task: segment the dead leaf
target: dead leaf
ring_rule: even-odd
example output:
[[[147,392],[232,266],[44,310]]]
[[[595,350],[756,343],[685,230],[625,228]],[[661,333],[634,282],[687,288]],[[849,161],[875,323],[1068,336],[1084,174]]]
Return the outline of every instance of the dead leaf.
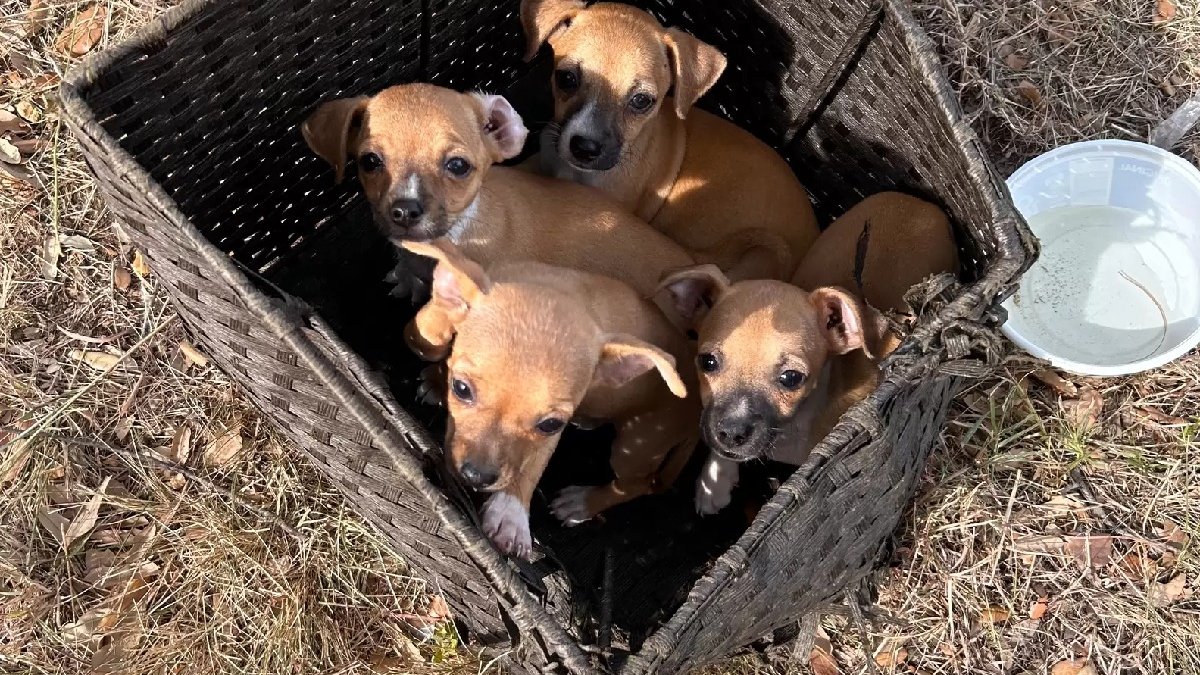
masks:
[[[1063,495],[1057,495],[1039,507],[1049,511],[1054,516],[1059,517],[1073,515],[1082,519],[1090,519],[1087,510],[1087,505]]]
[[[240,426],[237,426],[210,442],[206,447],[204,453],[204,463],[209,466],[222,466],[228,462],[242,449],[243,443]]]
[[[57,38],[55,46],[58,51],[68,53],[73,56],[80,57],[85,55],[93,49],[103,38],[107,16],[107,10],[104,5],[97,3],[89,6],[77,14]]]
[[[1067,542],[1065,538],[1057,535],[1043,535],[1039,536],[1031,536],[1018,538],[1014,542],[1014,551],[1021,553],[1040,553],[1059,554],[1063,552]]]
[[[23,166],[9,164],[5,162],[0,162],[0,176],[6,176],[11,179],[22,183],[31,187],[38,187],[40,182],[36,174]]]
[[[1093,535],[1087,534],[1068,538],[1064,550],[1077,560],[1079,564],[1085,568],[1090,565],[1092,567],[1103,567],[1107,565],[1111,557],[1112,549],[1112,537],[1108,535]]]
[[[134,272],[138,274],[141,277],[146,277],[150,275],[151,271],[144,259],[140,251],[135,251],[133,260],[131,266]]]
[[[28,100],[22,100],[16,104],[15,108],[18,115],[22,118],[31,123],[38,123],[42,118],[42,112]]]
[[[44,139],[36,138],[28,138],[24,139],[18,139],[11,141],[13,146],[24,156],[27,157],[34,155],[46,146]]]
[[[1100,393],[1090,386],[1086,385],[1080,388],[1078,401],[1063,401],[1063,408],[1066,421],[1074,428],[1081,431],[1089,430],[1097,424],[1104,407],[1104,402]]]
[[[1039,370],[1031,372],[1031,375],[1043,384],[1051,388],[1064,397],[1075,398],[1079,395],[1079,389],[1074,383],[1064,378],[1058,373],[1052,370]]]
[[[939,643],[938,648],[941,653],[949,657],[953,657],[957,652],[956,648],[951,643],[943,641]]]
[[[37,511],[37,518],[39,522],[54,538],[61,545],[65,540],[65,533],[71,522],[59,512],[53,512],[43,507]]]
[[[1173,0],[1157,0],[1155,13],[1152,17],[1152,21],[1153,25],[1158,26],[1171,21],[1177,16],[1177,7]]]
[[[1180,549],[1185,548],[1189,542],[1189,538],[1185,531],[1178,525],[1170,519],[1165,519],[1162,528],[1163,535],[1167,542],[1176,548]]]
[[[1056,9],[1048,13],[1046,19],[1046,38],[1057,47],[1063,47],[1073,43],[1076,35],[1076,30],[1071,20],[1063,11]]]
[[[1038,87],[1028,80],[1023,80],[1018,83],[1016,88],[1019,95],[1027,101],[1031,106],[1036,107],[1040,105],[1042,101],[1042,96]]]
[[[21,164],[22,160],[21,154],[18,148],[5,138],[0,138],[0,160],[7,164],[16,165]]]
[[[1031,607],[1029,615],[1032,620],[1039,620],[1044,616],[1048,609],[1048,596],[1042,595],[1038,599]]]
[[[126,290],[130,286],[132,279],[131,274],[126,270],[120,267],[115,267],[113,271],[113,286],[119,290]]]
[[[998,606],[990,606],[981,612],[979,619],[981,625],[990,626],[1007,621],[1010,616],[1010,612],[1005,608]]]
[[[59,272],[58,267],[58,263],[61,253],[58,237],[52,235],[46,238],[43,248],[42,273],[47,280],[53,280],[57,278]]]
[[[1089,662],[1072,659],[1068,659],[1055,664],[1051,669],[1051,675],[1095,675],[1095,671]]]
[[[878,653],[875,657],[876,664],[882,668],[890,668],[902,664],[907,658],[908,654],[906,649],[902,647],[894,651],[890,650]]]
[[[1152,408],[1139,406],[1134,408],[1135,413],[1138,418],[1144,421],[1152,422],[1159,425],[1172,426],[1185,426],[1189,424],[1188,420],[1183,418],[1167,414]]]
[[[189,426],[185,424],[181,424],[175,431],[172,440],[169,453],[169,458],[173,461],[180,464],[186,464],[190,455],[191,449],[191,431]]]
[[[90,350],[72,350],[68,355],[73,359],[81,361],[97,370],[105,371],[115,367],[119,364],[120,357],[107,352]]]
[[[823,650],[818,648],[813,648],[810,654],[810,666],[814,675],[838,675],[840,672],[836,661],[832,656]]]
[[[132,420],[126,416],[122,416],[116,423],[114,427],[114,434],[118,441],[123,442],[129,437],[132,426]]]
[[[208,365],[208,359],[187,341],[181,341],[179,346],[181,351],[188,362],[202,368]]]
[[[1149,602],[1156,607],[1165,608],[1183,598],[1187,589],[1186,584],[1186,574],[1179,574],[1164,583],[1152,583],[1147,594]]]
[[[170,477],[166,479],[165,483],[168,487],[170,489],[177,492],[182,490],[186,486],[187,482],[186,477],[181,473],[176,472],[170,475]]]
[[[26,12],[25,19],[24,37],[27,39],[36,36],[45,26],[51,15],[50,8],[47,0],[31,0],[30,6]]]
[[[95,526],[98,517],[98,513],[111,477],[106,477],[102,482],[96,493],[80,510],[72,520],[64,533],[63,544],[64,550],[69,551],[75,541],[89,533]]]
[[[61,245],[67,249],[79,251],[88,255],[95,255],[96,251],[95,243],[86,237],[79,235],[72,235],[68,236],[63,236],[60,241]]]
[[[1006,65],[1013,70],[1022,70],[1028,65],[1029,59],[1015,52],[1014,52],[1007,55],[1004,60]]]
[[[10,112],[4,110],[0,110],[0,134],[9,133],[23,133],[29,131],[28,125],[16,115]]]

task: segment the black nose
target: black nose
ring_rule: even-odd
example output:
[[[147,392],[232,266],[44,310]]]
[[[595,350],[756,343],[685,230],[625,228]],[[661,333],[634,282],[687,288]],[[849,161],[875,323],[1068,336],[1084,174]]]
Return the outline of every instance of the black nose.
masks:
[[[594,160],[601,155],[603,149],[600,143],[594,140],[581,136],[573,136],[569,142],[569,147],[572,154],[576,159],[587,162]]]
[[[460,468],[459,472],[463,480],[468,486],[476,489],[480,489],[488,487],[495,483],[499,477],[497,471],[493,468],[480,465],[469,462],[464,462]]]
[[[421,217],[424,212],[423,206],[418,200],[410,199],[399,199],[394,202],[392,206],[391,213],[393,220],[398,223],[414,221]]]
[[[724,418],[717,425],[717,440],[727,447],[732,448],[741,447],[755,435],[757,416],[753,418]]]

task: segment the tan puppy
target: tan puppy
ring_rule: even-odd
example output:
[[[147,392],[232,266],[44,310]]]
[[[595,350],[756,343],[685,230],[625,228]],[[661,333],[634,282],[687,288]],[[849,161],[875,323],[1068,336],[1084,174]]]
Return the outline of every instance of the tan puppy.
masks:
[[[347,159],[357,160],[359,177],[379,228],[397,245],[405,241],[426,241],[445,236],[458,245],[466,256],[487,268],[495,261],[529,259],[621,278],[646,295],[654,291],[663,270],[696,263],[689,252],[593,189],[493,164],[519,155],[527,132],[518,113],[500,96],[461,93],[427,84],[410,84],[387,88],[375,96],[333,100],[320,106],[302,125],[308,145],[335,168],[335,179],[341,181]],[[404,292],[411,290],[413,275],[427,282],[433,266],[428,259],[414,271],[410,254],[392,276]]]
[[[718,50],[677,29],[665,29],[650,14],[626,5],[602,2],[589,7],[579,0],[522,0],[521,15],[528,42],[527,58],[532,58],[543,43],[549,42],[554,52],[555,121],[542,133],[541,152],[543,172],[601,188],[660,230],[692,250],[713,250],[722,243],[725,253],[713,261],[734,279],[767,278],[786,280],[819,233],[808,196],[784,160],[767,145],[735,125],[692,106],[714,84],[725,68],[726,59]]]
[[[445,444],[448,462],[469,486],[493,493],[483,508],[483,529],[502,551],[527,557],[532,547],[528,516],[532,493],[569,420],[577,418],[615,423],[617,432],[610,456],[615,479],[606,486],[571,486],[552,500],[552,512],[568,525],[582,522],[613,506],[671,485],[698,442],[699,405],[692,368],[681,377],[674,364],[692,360],[689,343],[658,309],[625,283],[607,277],[531,262],[499,263],[485,271],[444,238],[431,243],[404,243],[412,251],[436,259],[432,298],[421,312],[436,312],[453,320],[456,337],[448,362],[450,419]]]
[[[867,289],[869,302],[904,310],[903,295],[910,285],[934,273],[957,270],[958,258],[948,220],[935,206],[892,192],[868,198],[826,229],[795,276],[816,289],[809,292],[796,285],[770,281],[731,282],[710,264],[675,273],[664,280],[682,317],[697,323],[701,398],[704,406],[702,428],[711,453],[697,486],[696,505],[701,514],[715,513],[727,505],[738,478],[738,463],[762,457],[799,465],[850,406],[868,396],[878,384],[877,360],[898,347],[898,339],[889,332],[886,319],[857,295],[829,284],[836,283]]]
[[[910,312],[903,297],[909,288],[933,274],[959,270],[959,259],[952,228],[946,215],[940,208],[926,201],[899,192],[884,192],[869,196],[846,212],[825,230],[802,261],[792,279],[793,284],[802,288],[835,285],[851,290],[880,310]],[[854,272],[857,265],[862,272],[860,288]]]

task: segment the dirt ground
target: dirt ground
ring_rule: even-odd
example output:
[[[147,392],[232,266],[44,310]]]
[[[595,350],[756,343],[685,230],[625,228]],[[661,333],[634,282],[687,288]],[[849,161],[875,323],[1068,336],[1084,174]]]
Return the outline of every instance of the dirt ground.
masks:
[[[56,79],[82,53],[118,42],[169,4],[158,0],[100,2],[0,0],[0,156],[20,153],[22,165],[0,162],[0,581],[0,671],[17,673],[400,672],[477,672],[491,668],[457,643],[443,619],[444,607],[323,480],[232,390],[228,379],[191,348],[153,273],[112,233],[111,218],[54,106]],[[879,576],[881,622],[866,636],[838,614],[827,616],[810,665],[820,675],[835,673],[1200,673],[1200,475],[1200,353],[1145,376],[1100,381],[1030,374],[1021,364],[964,395],[898,533],[896,558]],[[912,7],[934,38],[971,121],[1004,174],[1053,146],[1097,136],[1142,140],[1200,84],[1200,4],[1180,0],[932,0]],[[706,672],[755,672],[773,667],[743,656]],[[1200,153],[1200,134],[1191,134],[1176,150],[1193,162]]]

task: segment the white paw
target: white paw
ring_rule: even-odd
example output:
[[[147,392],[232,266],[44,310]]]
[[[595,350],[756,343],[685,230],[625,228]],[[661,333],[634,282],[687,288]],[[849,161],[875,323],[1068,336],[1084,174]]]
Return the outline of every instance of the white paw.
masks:
[[[502,492],[496,492],[485,502],[482,512],[482,524],[484,531],[502,553],[528,559],[532,551],[532,541],[529,525],[529,516],[522,504],[516,497]]]
[[[698,513],[702,515],[713,515],[727,507],[731,501],[732,492],[737,483],[738,477],[738,465],[734,462],[710,453],[709,457],[697,482],[696,489],[695,506]]]
[[[568,527],[580,524],[590,519],[587,507],[587,497],[595,487],[592,486],[570,486],[561,490],[550,505],[551,512]]]

